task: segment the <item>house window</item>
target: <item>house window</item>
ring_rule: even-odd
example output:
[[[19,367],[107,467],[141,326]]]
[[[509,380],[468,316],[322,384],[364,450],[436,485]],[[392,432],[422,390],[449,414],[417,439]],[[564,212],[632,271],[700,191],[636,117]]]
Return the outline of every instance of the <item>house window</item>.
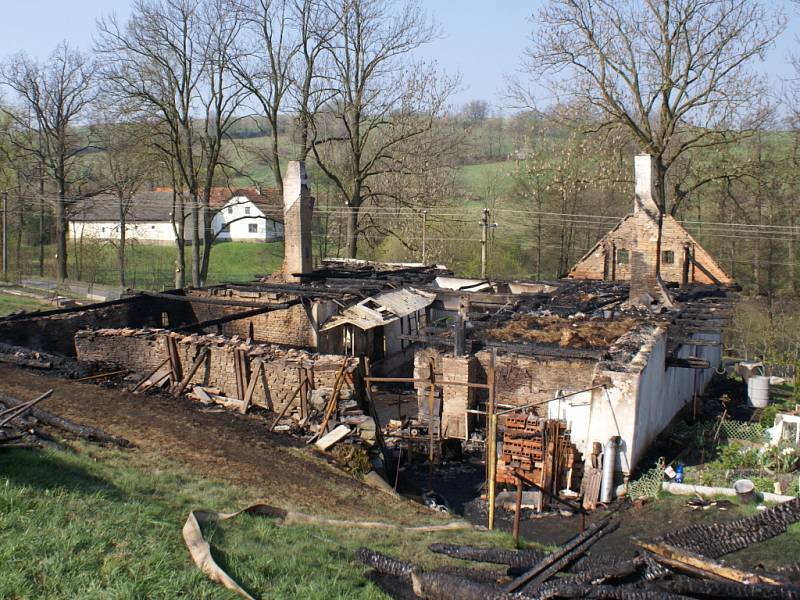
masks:
[[[101,227],[101,232],[104,233],[106,232],[106,228],[105,227]]]
[[[156,228],[156,226],[155,225],[151,225],[151,230],[155,230]]]
[[[662,263],[667,265],[671,265],[675,263],[675,255],[674,251],[670,250],[662,251]]]
[[[248,215],[250,214],[250,208],[251,207],[247,206],[245,207],[244,208],[245,214]]]
[[[617,253],[617,264],[621,265],[629,263],[629,255],[628,250],[622,249],[618,249],[616,255]]]
[[[227,213],[229,214],[233,214],[233,207],[228,207],[227,209]]]
[[[256,233],[258,232],[258,228],[257,224],[248,224],[248,232],[251,233]]]

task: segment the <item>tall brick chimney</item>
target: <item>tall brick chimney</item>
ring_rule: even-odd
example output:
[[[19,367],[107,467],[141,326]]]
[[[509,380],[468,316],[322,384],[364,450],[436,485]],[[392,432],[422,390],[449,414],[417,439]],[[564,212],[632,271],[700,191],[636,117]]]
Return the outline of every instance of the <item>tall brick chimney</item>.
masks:
[[[660,210],[653,195],[653,166],[652,157],[648,154],[636,155],[634,162],[635,190],[634,219],[635,233],[630,256],[630,283],[629,304],[644,304],[643,300],[648,297],[667,306],[672,306],[671,299],[658,273],[659,249]]]
[[[283,180],[284,228],[284,250],[283,277],[286,282],[298,282],[303,279],[298,275],[310,273],[313,267],[312,258],[312,220],[314,200],[310,193],[309,184],[304,162],[300,161],[290,161],[287,165]]]

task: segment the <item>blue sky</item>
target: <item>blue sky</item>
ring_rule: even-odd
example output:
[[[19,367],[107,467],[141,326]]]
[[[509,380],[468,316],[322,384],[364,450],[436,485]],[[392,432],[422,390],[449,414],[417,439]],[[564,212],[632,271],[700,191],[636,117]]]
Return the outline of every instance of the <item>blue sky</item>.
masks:
[[[485,99],[495,105],[503,105],[504,76],[515,72],[534,25],[529,19],[544,0],[423,0],[424,7],[430,11],[443,30],[444,37],[425,48],[424,55],[437,61],[448,72],[461,74],[463,90],[453,100],[458,105],[471,99]],[[97,16],[114,11],[121,16],[128,15],[130,0],[32,0],[11,2],[6,0],[0,25],[0,57],[22,50],[43,58],[59,40],[64,39],[86,50],[90,47]],[[790,75],[786,57],[795,50],[800,55],[800,9],[786,0],[766,0],[769,5],[784,6],[790,19],[789,26],[764,64],[759,67],[777,80]]]

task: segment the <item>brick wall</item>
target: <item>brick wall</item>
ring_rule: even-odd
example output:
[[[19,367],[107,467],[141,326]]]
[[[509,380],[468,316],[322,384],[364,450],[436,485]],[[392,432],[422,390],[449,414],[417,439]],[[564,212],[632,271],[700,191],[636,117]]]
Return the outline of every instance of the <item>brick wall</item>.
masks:
[[[264,343],[315,348],[317,341],[313,320],[315,311],[306,305],[298,304],[286,309],[221,324],[222,334],[231,337],[236,335],[247,339],[251,323],[255,341]],[[213,288],[208,290],[187,290],[186,294],[190,296],[223,298],[250,302],[265,301],[278,303],[287,299],[274,293],[262,292],[243,292],[221,288]],[[198,321],[206,321],[249,310],[245,307],[226,306],[194,303],[193,308]]]
[[[495,370],[495,395],[497,405],[519,406],[535,402],[544,402],[555,397],[559,391],[576,391],[590,387],[597,362],[586,360],[556,359],[549,360],[514,354],[501,354],[496,357]],[[455,357],[430,348],[417,351],[415,358],[414,379],[428,379],[430,370],[428,364],[433,360],[435,377],[439,381],[454,381],[487,384],[487,374],[491,358],[491,351],[478,352],[474,357]],[[457,386],[443,386],[436,391],[436,398],[443,398],[441,411],[443,435],[447,437],[463,438],[467,427],[474,427],[473,418],[467,416],[466,409],[476,407],[488,401],[488,391]],[[419,414],[427,413],[428,387],[422,383],[416,384]],[[543,404],[535,409],[536,414],[547,416],[547,405]]]
[[[630,280],[633,252],[636,247],[637,227],[642,227],[636,215],[630,215],[611,231],[585,256],[573,268],[567,276],[578,279],[603,279],[605,274],[607,279]],[[684,249],[687,244],[698,262],[724,284],[732,284],[733,280],[699,244],[695,241],[674,217],[667,215],[663,219],[662,240],[662,251],[672,252],[673,263],[662,261],[661,276],[664,281],[681,283],[683,274]],[[698,268],[690,265],[689,282],[709,284],[713,281]],[[639,244],[640,252],[644,252],[648,260],[654,260],[655,244]],[[658,231],[645,231],[645,239],[653,237]],[[623,251],[627,253],[627,262],[621,262]],[[648,224],[647,229],[653,229]],[[646,246],[651,248],[645,251]]]
[[[75,356],[74,336],[79,330],[98,327],[159,327],[164,325],[164,320],[170,327],[192,322],[194,318],[188,305],[182,302],[174,302],[151,298],[138,297],[127,302],[101,303],[95,307],[88,305],[80,310],[72,310],[58,314],[40,316],[34,315],[24,319],[0,320],[0,341],[8,344],[20,346],[44,352],[70,356]]]
[[[305,370],[313,382],[313,388],[333,388],[337,371],[342,364],[343,357],[332,355],[319,355],[300,350],[283,350],[271,345],[251,344],[214,335],[178,335],[156,330],[102,329],[91,331],[81,331],[74,337],[79,360],[110,362],[131,370],[143,376],[155,369],[167,357],[165,337],[169,334],[176,339],[182,369],[186,373],[203,348],[209,348],[209,355],[192,378],[190,383],[219,388],[222,394],[231,398],[237,398],[236,376],[234,366],[234,352],[237,348],[246,350],[249,364],[248,374],[254,371],[255,361],[264,362],[265,380],[254,388],[252,404],[276,410],[282,409],[300,383],[301,371]],[[348,361],[348,373],[343,396],[353,391],[353,373],[359,364],[357,359],[351,357]]]

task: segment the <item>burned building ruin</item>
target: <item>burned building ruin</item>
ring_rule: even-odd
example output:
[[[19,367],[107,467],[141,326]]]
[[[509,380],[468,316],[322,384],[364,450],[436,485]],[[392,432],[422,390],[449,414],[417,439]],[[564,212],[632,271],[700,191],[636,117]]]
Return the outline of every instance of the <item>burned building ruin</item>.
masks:
[[[662,281],[656,281],[656,250],[649,156],[636,157],[636,209],[595,246],[564,279],[555,281],[488,281],[456,278],[445,266],[330,259],[313,269],[311,246],[313,199],[302,162],[289,163],[284,186],[285,258],[283,272],[257,281],[159,292],[131,291],[119,300],[0,319],[0,339],[7,349],[19,348],[115,365],[135,373],[143,388],[167,385],[176,393],[209,390],[243,412],[254,406],[274,411],[307,427],[314,408],[327,413],[322,429],[342,422],[392,435],[378,410],[362,406],[366,415],[346,421],[347,411],[328,413],[331,395],[362,405],[382,381],[406,382],[414,387],[416,402],[396,426],[436,440],[485,441],[489,412],[505,412],[500,432],[512,429],[510,419],[557,420],[569,437],[570,469],[589,463],[598,446],[615,437],[616,471],[629,475],[657,435],[698,399],[721,359],[721,337],[734,300],[731,279],[673,217],[665,216],[660,258]],[[535,449],[519,460],[536,463]],[[659,288],[670,298],[663,302]]]

